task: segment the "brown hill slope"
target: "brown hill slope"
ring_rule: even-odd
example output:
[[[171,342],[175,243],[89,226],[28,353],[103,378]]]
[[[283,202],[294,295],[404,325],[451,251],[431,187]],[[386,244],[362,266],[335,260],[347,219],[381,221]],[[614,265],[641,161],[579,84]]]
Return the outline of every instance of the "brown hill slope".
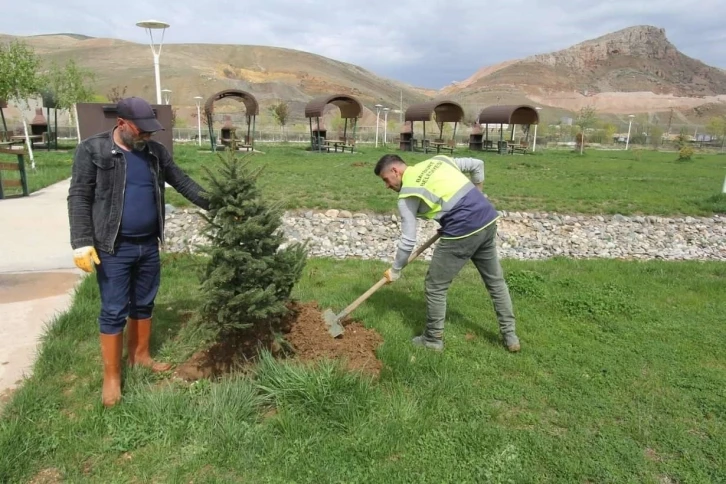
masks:
[[[583,42],[566,49],[483,67],[468,79],[439,91],[422,89],[380,77],[360,67],[314,54],[288,49],[259,46],[205,44],[164,44],[161,58],[162,88],[172,89],[172,103],[181,109],[178,116],[192,124],[193,96],[207,96],[222,89],[239,88],[253,93],[260,102],[265,125],[271,122],[266,108],[277,99],[291,102],[292,122],[304,122],[303,109],[308,100],[322,94],[339,92],[356,96],[367,108],[362,124],[375,125],[373,106],[378,102],[396,109],[402,92],[404,107],[433,97],[454,99],[466,107],[467,118],[474,119],[481,108],[491,104],[526,103],[546,106],[544,113],[550,119],[572,115],[583,106],[594,105],[602,115],[627,122],[626,114],[648,113],[652,116],[670,119],[673,108],[676,121],[702,123],[710,116],[726,113],[726,71],[712,67],[681,53],[668,40],[663,29],[649,26],[636,26]],[[152,56],[148,45],[72,34],[21,37],[47,62],[72,59],[97,73],[97,92],[104,95],[114,86],[128,86],[127,94],[136,94],[153,101],[155,96]],[[0,35],[0,42],[10,40],[11,36]]]
[[[161,87],[172,91],[172,104],[183,108],[184,112],[195,112],[193,97],[199,95],[206,97],[223,89],[236,88],[251,92],[261,104],[261,112],[278,99],[290,101],[292,114],[295,121],[303,120],[304,105],[314,97],[326,94],[341,93],[354,96],[370,110],[379,102],[394,109],[399,106],[402,92],[405,105],[425,100],[432,91],[418,89],[400,82],[382,78],[360,67],[314,54],[290,49],[260,46],[205,44],[163,44],[160,60]],[[91,38],[66,34],[18,37],[32,47],[45,63],[53,61],[61,63],[72,57],[80,65],[94,71],[97,76],[96,91],[101,94],[107,94],[111,88],[127,86],[127,94],[139,95],[151,101],[156,99],[152,54],[149,45],[113,39]],[[0,35],[0,42],[10,40],[12,36]],[[369,110],[365,117],[372,117]]]
[[[467,102],[487,104],[493,102],[528,101],[575,111],[586,104],[593,104],[602,112],[619,113],[667,110],[671,108],[680,108],[690,113],[693,107],[710,102],[726,101],[726,72],[684,55],[667,38],[663,29],[650,26],[636,26],[583,42],[566,49],[551,53],[534,55],[526,58],[483,68],[461,83],[447,87],[442,93],[459,97]]]

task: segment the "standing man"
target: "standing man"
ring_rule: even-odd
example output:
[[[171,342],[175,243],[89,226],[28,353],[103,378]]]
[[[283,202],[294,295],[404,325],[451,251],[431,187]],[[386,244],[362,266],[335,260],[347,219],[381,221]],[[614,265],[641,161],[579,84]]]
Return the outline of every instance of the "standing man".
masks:
[[[453,279],[470,259],[480,274],[493,302],[504,344],[510,352],[520,351],[520,343],[515,331],[515,320],[510,296],[497,254],[496,239],[498,213],[482,191],[484,176],[483,161],[472,158],[455,158],[439,155],[410,167],[397,155],[387,154],[379,160],[373,172],[385,182],[386,187],[399,193],[398,206],[401,218],[402,233],[393,265],[384,275],[390,283],[398,279],[416,243],[416,217],[437,220],[441,237],[434,252],[425,281],[425,292],[427,307],[427,321],[425,331],[411,340],[414,345],[441,351],[444,347],[443,338],[447,291]],[[471,173],[471,181],[464,173]]]
[[[82,271],[93,272],[95,263],[101,302],[99,321],[101,350],[104,368],[102,402],[107,407],[116,404],[121,398],[121,362],[124,327],[127,334],[127,356],[129,365],[138,364],[157,372],[169,370],[172,365],[155,362],[148,353],[152,324],[152,312],[160,281],[159,243],[164,241],[165,202],[164,193],[166,181],[194,204],[206,210],[209,202],[202,197],[203,189],[174,163],[167,149],[160,143],[149,138],[153,133],[163,129],[149,104],[141,98],[131,97],[119,101],[117,105],[118,119],[112,130],[89,137],[78,145],[74,157],[68,200],[71,246],[74,251],[74,262]]]

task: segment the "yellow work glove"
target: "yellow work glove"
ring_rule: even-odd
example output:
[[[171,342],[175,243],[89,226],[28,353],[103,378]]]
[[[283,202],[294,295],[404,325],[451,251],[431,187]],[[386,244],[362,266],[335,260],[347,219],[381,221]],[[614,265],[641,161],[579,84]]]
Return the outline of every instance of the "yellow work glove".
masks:
[[[93,263],[100,264],[100,260],[93,246],[86,246],[74,250],[74,262],[76,266],[86,272],[92,272],[94,268]]]
[[[389,284],[399,279],[400,277],[400,270],[396,270],[392,268],[389,268],[389,269],[385,271],[384,276],[387,280],[387,284]]]

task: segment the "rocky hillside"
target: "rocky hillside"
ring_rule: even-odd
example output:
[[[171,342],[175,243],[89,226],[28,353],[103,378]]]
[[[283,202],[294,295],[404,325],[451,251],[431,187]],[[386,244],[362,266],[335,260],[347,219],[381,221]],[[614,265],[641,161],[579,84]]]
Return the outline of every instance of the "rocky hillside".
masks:
[[[508,99],[525,100],[575,111],[585,104],[594,104],[603,112],[627,112],[634,109],[641,111],[675,108],[689,109],[708,102],[716,103],[726,98],[726,72],[684,55],[667,39],[664,29],[648,26],[636,26],[583,42],[566,49],[551,53],[534,55],[520,60],[514,60],[482,68],[469,78],[444,90],[445,94],[459,96],[469,102],[489,103],[498,98],[504,103]]]
[[[162,89],[171,89],[172,104],[180,108],[182,115],[188,115],[196,111],[193,97],[199,95],[206,97],[223,89],[236,88],[251,92],[261,104],[261,111],[276,101],[282,99],[290,103],[293,121],[304,121],[304,106],[312,98],[320,95],[338,93],[355,96],[367,109],[364,121],[375,120],[374,105],[379,102],[395,109],[400,103],[401,92],[405,104],[426,100],[432,92],[380,77],[360,67],[314,54],[295,50],[261,46],[205,44],[163,44],[160,60],[160,68]],[[71,58],[82,66],[94,71],[97,76],[96,91],[104,96],[114,87],[127,87],[126,93],[141,96],[154,102],[156,96],[152,54],[148,44],[140,44],[113,39],[93,38],[68,34],[21,37],[24,42],[33,47],[45,64],[54,61],[62,63]],[[12,36],[0,35],[0,42],[11,40]],[[236,102],[226,100],[219,103],[231,104]]]
[[[726,114],[726,72],[684,55],[668,40],[663,29],[650,26],[636,26],[583,42],[566,49],[483,67],[466,80],[438,91],[422,89],[378,76],[360,67],[314,54],[288,49],[260,46],[204,44],[164,44],[161,58],[162,88],[171,90],[172,103],[179,109],[177,117],[193,126],[194,96],[206,97],[223,89],[236,88],[252,92],[261,104],[262,118],[257,122],[272,123],[266,108],[280,98],[290,103],[292,123],[307,123],[303,116],[305,104],[314,96],[339,92],[357,97],[367,108],[360,123],[369,126],[375,124],[374,105],[379,102],[396,110],[402,92],[404,109],[411,104],[435,97],[446,97],[460,102],[467,110],[467,118],[473,120],[480,109],[492,104],[525,103],[543,106],[547,117],[571,116],[583,106],[595,106],[601,115],[625,122],[628,114],[646,113],[664,119],[674,117],[674,123],[704,123],[712,116]],[[103,96],[114,87],[127,87],[126,93],[156,100],[152,56],[148,45],[72,34],[22,37],[46,62],[55,61],[62,63],[71,58],[97,73],[96,91]],[[224,103],[237,105],[234,101],[223,101],[217,112],[224,110]],[[0,42],[14,38],[0,35]]]

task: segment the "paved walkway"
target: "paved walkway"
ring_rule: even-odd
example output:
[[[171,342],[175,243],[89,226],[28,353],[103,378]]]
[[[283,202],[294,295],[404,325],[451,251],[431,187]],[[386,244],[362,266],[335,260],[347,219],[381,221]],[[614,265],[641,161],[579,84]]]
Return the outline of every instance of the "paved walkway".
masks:
[[[69,186],[68,179],[24,197],[0,201],[0,225],[3,234],[0,238],[0,394],[17,386],[25,375],[29,374],[36,355],[38,340],[55,315],[66,310],[71,302],[74,289],[84,273],[74,266],[70,244],[66,199]]]

